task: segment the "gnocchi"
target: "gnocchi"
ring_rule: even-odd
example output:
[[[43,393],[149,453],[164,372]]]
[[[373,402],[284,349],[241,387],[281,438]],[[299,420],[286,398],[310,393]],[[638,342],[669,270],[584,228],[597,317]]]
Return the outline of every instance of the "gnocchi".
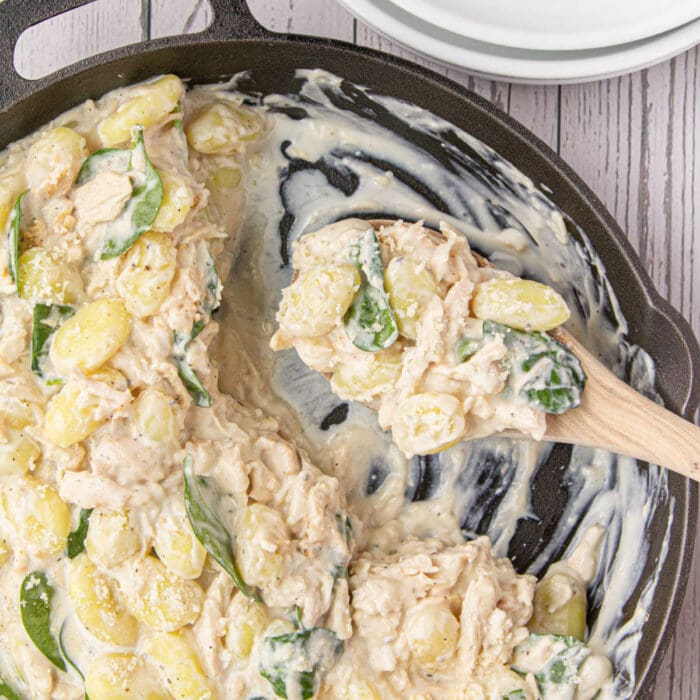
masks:
[[[103,298],[85,304],[54,333],[50,351],[50,356],[54,365],[59,371],[68,372],[76,369],[86,372],[98,369],[110,359],[126,341],[131,331],[131,321],[124,302],[118,299]]]
[[[439,298],[439,290],[431,272],[412,259],[398,257],[391,260],[384,273],[385,288],[389,295],[389,301],[396,315],[397,324],[402,335],[413,340],[417,339],[417,324],[425,307],[432,298]]]
[[[407,640],[414,660],[422,670],[429,672],[437,670],[441,667],[447,665],[456,651],[459,638],[459,622],[445,604],[425,604],[417,606],[410,612],[406,624]]]
[[[568,321],[570,313],[564,299],[554,290],[546,285],[530,280],[500,278],[477,284],[472,301],[472,311],[477,318],[495,321],[520,330],[548,331]]]
[[[118,289],[123,300],[126,312],[137,318],[145,318],[156,313],[169,294],[171,283],[175,273],[177,251],[172,239],[164,233],[152,231],[142,235],[124,256],[124,265],[117,281]],[[117,310],[116,304],[114,314],[119,314],[119,322],[122,335],[128,335],[126,315]]]
[[[171,700],[171,695],[161,687],[154,670],[149,667],[140,656],[132,653],[112,653],[96,657],[85,675],[85,693],[96,700]]]
[[[253,601],[241,594],[234,596],[227,612],[228,621],[225,640],[226,649],[238,660],[246,660],[250,655],[257,640],[261,639],[263,634],[269,623],[269,618],[265,606],[259,602]]]
[[[61,262],[58,256],[40,247],[33,247],[25,251],[19,258],[19,277],[20,281],[18,291],[21,298],[36,302],[44,302],[62,304],[76,304],[84,297],[83,284],[79,273],[69,266]]]
[[[232,154],[242,149],[245,143],[258,136],[261,130],[260,119],[246,107],[227,102],[220,102],[207,107],[190,122],[186,128],[187,139],[191,147],[200,153],[221,155]]]
[[[192,646],[183,633],[157,634],[148,640],[146,647],[147,652],[157,665],[160,671],[161,681],[175,700],[215,700],[216,696],[212,685],[207,678]]]
[[[0,475],[21,475],[34,469],[42,453],[40,446],[23,431],[9,430],[4,441],[0,442]]]
[[[116,599],[108,579],[100,573],[85,553],[72,560],[68,576],[68,593],[73,603],[77,616],[88,631],[101,641],[120,646],[133,646],[137,636],[137,624],[135,619],[121,608]]]
[[[88,154],[85,138],[73,129],[65,127],[58,127],[45,133],[30,147],[27,157],[26,179],[29,188],[40,192],[45,196],[62,195],[66,193],[73,184],[84,159]]]
[[[192,189],[181,175],[173,172],[159,172],[163,188],[163,199],[155,220],[152,225],[153,231],[171,232],[178,226],[184,222],[188,214],[195,204],[195,198]]]
[[[130,511],[113,511],[98,509],[92,512],[85,542],[85,547],[87,554],[96,564],[105,569],[110,569],[125,561],[139,552],[141,548],[141,538],[138,525]]]
[[[155,549],[159,559],[169,571],[183,579],[197,579],[201,575],[207,554],[205,549],[196,537],[183,510],[172,513],[162,513],[158,520],[154,542]]]
[[[284,545],[289,539],[286,525],[278,511],[263,504],[252,504],[243,511],[237,520],[235,528],[235,557],[244,580],[248,585],[263,586],[272,582],[278,577],[283,567]]]
[[[348,264],[311,268],[303,272],[284,293],[278,316],[278,322],[285,333],[294,336],[308,336],[313,337],[323,335],[331,330],[343,316],[351,304],[355,291],[359,288],[360,280],[359,272],[354,266]]]
[[[43,556],[55,555],[63,550],[70,530],[70,508],[60,497],[55,488],[31,475],[26,475],[6,483],[0,494],[0,502],[7,519],[23,543],[32,550]]]
[[[465,420],[459,400],[452,395],[433,392],[412,395],[398,406],[392,428],[394,440],[401,450],[407,455],[420,454],[428,454],[444,450],[456,443],[465,432]]]
[[[178,440],[179,426],[174,399],[161,391],[149,388],[142,392],[134,402],[134,427],[138,435],[145,436],[149,441],[166,446],[174,446]]]
[[[44,431],[48,439],[59,447],[66,448],[84,440],[106,422],[115,410],[125,405],[130,399],[125,377],[119,372],[111,368],[103,368],[91,374],[87,379],[69,380],[55,396],[50,400],[45,414]]]
[[[176,108],[184,93],[183,85],[175,75],[167,75],[148,83],[143,84],[136,89],[136,94],[120,104],[116,111],[101,121],[97,126],[97,133],[104,146],[111,147],[117,146],[130,140],[132,130],[137,124],[147,128],[154,126],[167,117]]]
[[[203,594],[201,588],[195,581],[185,580],[173,573],[158,559],[152,556],[147,556],[139,560],[134,561],[123,576],[118,579],[125,607],[138,621],[157,631],[172,632],[194,622],[197,618],[201,609]]]

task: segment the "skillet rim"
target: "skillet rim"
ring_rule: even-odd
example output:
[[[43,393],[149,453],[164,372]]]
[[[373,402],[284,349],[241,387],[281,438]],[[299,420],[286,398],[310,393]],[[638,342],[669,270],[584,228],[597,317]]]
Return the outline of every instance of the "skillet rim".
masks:
[[[359,59],[362,65],[368,61],[407,73],[459,101],[465,102],[485,119],[483,123],[467,124],[448,117],[443,117],[481,140],[531,178],[533,169],[510,151],[524,146],[535,158],[535,163],[549,171],[559,183],[546,195],[566,213],[566,206],[560,203],[562,186],[583,204],[583,214],[589,214],[598,225],[582,224],[579,212],[570,215],[584,230],[607,269],[609,262],[622,263],[625,275],[637,289],[643,291],[643,323],[636,327],[629,326],[627,335],[650,353],[653,347],[656,364],[662,367],[659,356],[668,337],[644,340],[638,338],[655,322],[666,323],[678,336],[671,342],[686,351],[690,373],[687,378],[687,388],[680,404],[671,401],[671,409],[692,420],[700,402],[700,370],[692,361],[700,355],[698,343],[687,320],[657,291],[636,252],[618,224],[597,196],[564,159],[528,129],[490,102],[456,82],[421,65],[368,47],[358,46],[344,41],[293,34],[272,34],[255,23],[256,27],[247,30],[254,38],[212,38],[204,34],[183,35],[141,42],[91,56],[36,81],[27,81],[23,93],[0,111],[0,124],[11,123],[17,113],[50,90],[63,91],[62,107],[49,113],[51,119],[87,99],[99,97],[110,90],[168,71],[167,64],[177,62],[172,53],[188,48],[224,54],[227,49],[239,50],[247,45],[262,45],[273,50],[281,46],[313,48],[318,53],[326,51]],[[637,697],[649,697],[653,688],[653,683],[670,642],[686,592],[692,562],[698,515],[698,484],[685,480],[685,495],[683,553],[673,572],[671,590],[665,593],[673,599],[661,615],[662,632],[657,634],[644,666],[637,678]],[[86,74],[137,59],[141,64],[134,69],[114,72],[107,89],[103,88],[96,94],[84,94],[89,87],[78,80]],[[2,139],[1,150],[17,139],[34,131],[47,121],[47,114],[35,110],[33,120],[17,129],[10,129],[10,139]],[[488,127],[508,133],[510,143],[500,144],[482,133],[482,126],[488,123]],[[414,102],[441,115],[439,106]],[[669,478],[682,487],[682,477],[669,473]],[[145,61],[160,67],[156,70],[144,68]],[[0,104],[6,95],[0,83]],[[308,55],[308,63],[313,63],[317,55]],[[616,291],[616,297],[624,300],[625,294]]]

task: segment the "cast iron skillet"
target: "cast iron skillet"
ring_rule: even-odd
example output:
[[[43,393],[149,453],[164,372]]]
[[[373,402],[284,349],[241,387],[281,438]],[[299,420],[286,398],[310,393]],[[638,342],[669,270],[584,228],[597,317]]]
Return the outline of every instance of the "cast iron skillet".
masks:
[[[700,401],[700,374],[696,365],[700,352],[689,325],[656,291],[622,232],[594,194],[554,152],[518,123],[481,98],[449,80],[419,66],[376,51],[332,40],[270,33],[255,21],[244,0],[210,0],[216,16],[211,26],[201,34],[172,37],[124,47],[85,60],[35,82],[22,79],[13,69],[13,51],[17,38],[29,26],[70,9],[86,4],[86,0],[57,0],[37,2],[5,0],[0,3],[0,148],[26,135],[65,110],[113,89],[163,73],[172,72],[196,82],[213,82],[253,67],[255,87],[262,92],[291,92],[295,68],[323,68],[386,95],[404,99],[433,112],[476,136],[537,182],[546,182],[554,193],[550,198],[585,230],[605,265],[629,326],[629,339],[646,349],[656,362],[658,389],[668,407],[692,420]],[[648,696],[680,608],[692,558],[698,498],[697,486],[671,473],[668,487],[675,501],[672,543],[640,643],[637,659],[637,697]]]

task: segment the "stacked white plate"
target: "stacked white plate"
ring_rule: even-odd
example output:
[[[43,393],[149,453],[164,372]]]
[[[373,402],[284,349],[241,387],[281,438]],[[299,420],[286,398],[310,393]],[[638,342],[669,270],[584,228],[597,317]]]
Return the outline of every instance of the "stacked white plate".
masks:
[[[444,63],[460,67],[485,77],[526,83],[564,83],[606,78],[643,68],[673,56],[700,42],[700,0],[636,0],[512,0],[340,0],[356,17],[382,34],[412,50]]]

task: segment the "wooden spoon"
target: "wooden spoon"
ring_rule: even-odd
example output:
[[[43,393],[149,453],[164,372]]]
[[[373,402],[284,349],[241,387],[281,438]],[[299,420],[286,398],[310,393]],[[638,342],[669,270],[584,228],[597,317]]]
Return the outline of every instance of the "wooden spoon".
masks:
[[[568,444],[602,448],[609,451],[660,465],[700,482],[700,428],[681,418],[642,395],[618,378],[561,326],[550,334],[566,346],[579,358],[587,379],[580,406],[559,415],[547,414],[545,439]],[[396,223],[392,220],[370,220],[375,229]],[[488,261],[475,254],[480,266],[491,265]]]

